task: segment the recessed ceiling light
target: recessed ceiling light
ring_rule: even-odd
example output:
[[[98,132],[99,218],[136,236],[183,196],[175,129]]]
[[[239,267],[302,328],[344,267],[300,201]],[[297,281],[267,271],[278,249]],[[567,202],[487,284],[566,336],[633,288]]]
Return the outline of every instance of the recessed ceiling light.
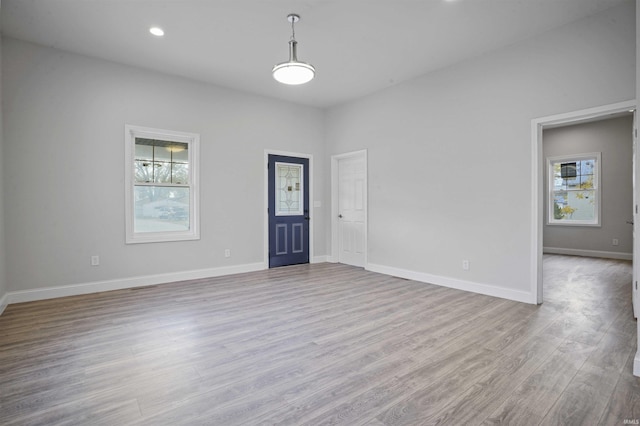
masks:
[[[149,32],[155,36],[160,37],[164,35],[164,30],[158,27],[151,27],[149,30]]]

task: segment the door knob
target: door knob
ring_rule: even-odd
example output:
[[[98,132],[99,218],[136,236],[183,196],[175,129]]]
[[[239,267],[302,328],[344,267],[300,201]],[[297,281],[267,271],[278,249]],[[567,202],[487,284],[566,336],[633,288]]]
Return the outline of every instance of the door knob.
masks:
[[[338,218],[343,218],[342,214],[340,214],[339,213]]]
[[[629,224],[633,225],[634,223],[634,221],[626,221],[627,224]]]

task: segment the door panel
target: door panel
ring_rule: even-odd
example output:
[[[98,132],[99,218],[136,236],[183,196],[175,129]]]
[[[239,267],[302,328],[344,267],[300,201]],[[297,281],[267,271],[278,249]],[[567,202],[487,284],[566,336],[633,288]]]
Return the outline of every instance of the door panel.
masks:
[[[284,255],[288,253],[287,242],[288,241],[287,234],[287,224],[275,224],[276,244],[275,251],[276,255]]]
[[[284,266],[309,262],[309,159],[276,155],[268,155],[268,204],[269,226],[269,267]]]
[[[366,205],[366,165],[364,156],[358,156],[338,159],[338,208],[339,216],[338,220],[339,238],[339,262],[356,266],[364,266],[365,260],[365,227]]]
[[[292,238],[292,253],[300,253],[304,251],[304,240],[305,242],[303,224],[297,223],[292,225],[292,229],[293,233]]]

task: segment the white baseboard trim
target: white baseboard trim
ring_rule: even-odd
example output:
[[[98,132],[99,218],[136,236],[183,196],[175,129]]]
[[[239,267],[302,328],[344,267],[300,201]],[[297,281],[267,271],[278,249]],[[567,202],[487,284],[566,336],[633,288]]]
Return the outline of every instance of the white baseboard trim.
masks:
[[[640,377],[640,347],[639,349],[635,355],[633,367],[633,374]]]
[[[8,305],[9,301],[8,303],[9,298],[8,297],[8,293],[5,293],[0,300],[0,315],[2,314]]]
[[[179,281],[207,278],[257,271],[267,269],[266,265],[262,262],[256,263],[178,272],[118,279],[44,288],[10,292],[3,298],[9,304],[85,294],[162,284]]]
[[[310,263],[314,264],[317,263],[324,263],[328,262],[328,256],[324,255],[325,256],[315,256],[311,259]]]
[[[603,258],[613,259],[628,260],[632,260],[633,256],[632,253],[613,252],[605,251],[590,250],[574,249],[563,248],[549,247],[543,247],[543,253],[568,255],[588,257]]]
[[[426,283],[487,295],[530,304],[537,304],[536,295],[528,292],[509,289],[486,284],[457,279],[397,268],[387,266],[368,263],[365,267],[366,270]]]

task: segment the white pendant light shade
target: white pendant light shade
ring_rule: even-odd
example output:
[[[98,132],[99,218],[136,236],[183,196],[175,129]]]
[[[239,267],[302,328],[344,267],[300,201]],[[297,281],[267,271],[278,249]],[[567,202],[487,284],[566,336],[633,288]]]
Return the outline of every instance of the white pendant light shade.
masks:
[[[297,42],[295,38],[294,23],[299,20],[299,16],[295,14],[289,14],[288,19],[292,26],[292,36],[289,42],[289,61],[278,64],[273,67],[272,72],[274,79],[281,83],[291,85],[298,85],[306,83],[312,80],[315,76],[315,69],[312,65],[297,60]]]
[[[315,71],[312,66],[304,63],[290,63],[288,62],[277,65],[273,70],[273,77],[280,83],[291,85],[297,85],[306,83],[312,80],[315,75]]]

